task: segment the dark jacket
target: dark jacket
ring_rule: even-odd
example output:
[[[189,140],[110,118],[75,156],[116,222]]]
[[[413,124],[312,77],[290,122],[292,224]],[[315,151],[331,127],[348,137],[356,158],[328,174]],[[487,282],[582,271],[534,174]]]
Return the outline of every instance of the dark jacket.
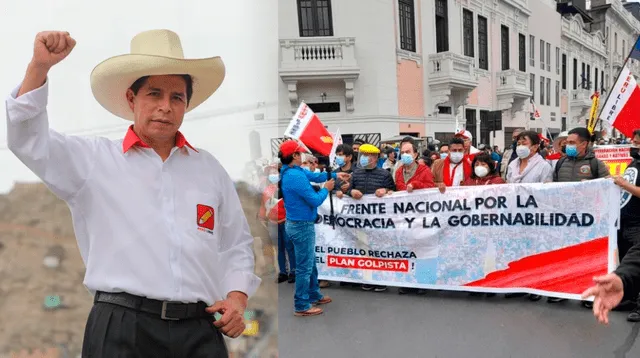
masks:
[[[640,291],[640,245],[636,244],[629,250],[618,267],[614,272],[620,277],[623,283],[624,291],[624,299],[633,300],[634,302]]]
[[[390,172],[384,169],[375,167],[377,168],[369,169],[355,168],[352,174],[351,183],[351,187],[347,194],[350,195],[353,189],[360,191],[364,195],[375,194],[376,190],[383,188],[390,190],[395,190],[395,184],[392,176]]]
[[[572,157],[564,157],[559,160],[554,171],[554,182],[578,182],[582,180],[589,180],[593,179],[604,178],[610,175],[610,173],[607,165],[600,160],[596,158],[594,153],[589,150],[584,157],[570,158]],[[592,168],[598,172],[592,172]]]

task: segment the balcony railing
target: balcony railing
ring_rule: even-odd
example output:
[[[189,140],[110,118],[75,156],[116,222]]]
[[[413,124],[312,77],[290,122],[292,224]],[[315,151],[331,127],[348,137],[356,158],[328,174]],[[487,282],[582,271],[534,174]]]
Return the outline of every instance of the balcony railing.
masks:
[[[281,60],[280,65],[280,76],[292,76],[301,75],[302,73],[332,76],[347,76],[359,73],[355,53],[355,38],[351,37],[333,37],[329,38],[323,37],[315,37],[311,38],[287,39],[280,39]]]
[[[478,85],[478,81],[474,67],[474,59],[452,52],[444,52],[429,55],[429,63],[430,67],[429,80],[431,85],[440,85],[447,84],[452,88],[474,88]]]

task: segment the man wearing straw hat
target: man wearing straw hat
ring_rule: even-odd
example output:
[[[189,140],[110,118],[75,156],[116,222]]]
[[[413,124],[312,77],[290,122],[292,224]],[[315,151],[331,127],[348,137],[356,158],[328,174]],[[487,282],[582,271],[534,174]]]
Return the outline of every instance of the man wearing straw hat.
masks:
[[[201,104],[219,88],[225,76],[225,66],[219,57],[193,60],[184,58],[179,37],[168,29],[139,33],[131,42],[131,54],[113,57],[97,65],[90,76],[93,95],[103,107],[114,115],[133,122],[123,139],[88,138],[65,135],[50,129],[47,115],[48,75],[51,68],[69,55],[76,43],[67,32],[42,32],[36,36],[33,57],[22,82],[6,100],[8,145],[12,152],[70,207],[79,249],[86,266],[84,284],[94,296],[94,305],[89,315],[83,343],[83,357],[228,357],[222,334],[237,338],[245,328],[243,315],[248,297],[256,291],[261,280],[254,275],[253,240],[232,181],[218,161],[208,152],[193,147],[178,130],[186,113]],[[222,314],[218,321],[213,316],[215,312]]]

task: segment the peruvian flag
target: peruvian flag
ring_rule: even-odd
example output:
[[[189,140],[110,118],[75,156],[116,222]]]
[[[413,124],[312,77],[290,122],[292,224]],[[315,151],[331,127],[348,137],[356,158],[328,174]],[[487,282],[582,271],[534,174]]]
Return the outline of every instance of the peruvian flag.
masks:
[[[301,142],[306,146],[323,156],[328,156],[331,154],[334,142],[333,137],[325,127],[316,114],[310,109],[306,103],[301,103],[296,113],[293,117],[283,136],[295,139]]]
[[[629,60],[636,61],[640,60],[640,36],[634,46],[613,87],[610,92],[600,115],[600,119],[605,121],[615,128],[627,137],[632,137],[634,130],[640,128],[640,116],[637,115],[640,110],[640,89],[634,77],[627,66]]]

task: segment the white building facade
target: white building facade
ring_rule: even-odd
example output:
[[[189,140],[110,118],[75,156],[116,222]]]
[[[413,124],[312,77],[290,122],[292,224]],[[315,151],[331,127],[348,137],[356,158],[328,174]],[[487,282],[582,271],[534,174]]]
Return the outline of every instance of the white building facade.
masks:
[[[554,134],[584,123],[591,101],[591,93],[600,87],[610,87],[614,78],[615,49],[604,33],[597,30],[598,20],[586,25],[580,15],[562,15],[556,10],[556,0],[347,0],[281,0],[279,4],[278,136],[262,131],[260,137],[263,152],[275,149],[292,115],[303,100],[311,106],[332,133],[339,129],[347,143],[358,137],[371,142],[399,135],[411,135],[447,141],[453,134],[457,124],[472,132],[476,143],[504,146],[515,128],[523,127],[541,131],[546,128]],[[618,33],[619,53],[629,50],[639,27],[637,20],[618,3],[612,10],[600,11],[609,30]],[[541,113],[543,120],[531,120],[531,99]],[[577,72],[577,84],[573,86],[574,72]],[[601,6],[594,0],[590,6]]]

